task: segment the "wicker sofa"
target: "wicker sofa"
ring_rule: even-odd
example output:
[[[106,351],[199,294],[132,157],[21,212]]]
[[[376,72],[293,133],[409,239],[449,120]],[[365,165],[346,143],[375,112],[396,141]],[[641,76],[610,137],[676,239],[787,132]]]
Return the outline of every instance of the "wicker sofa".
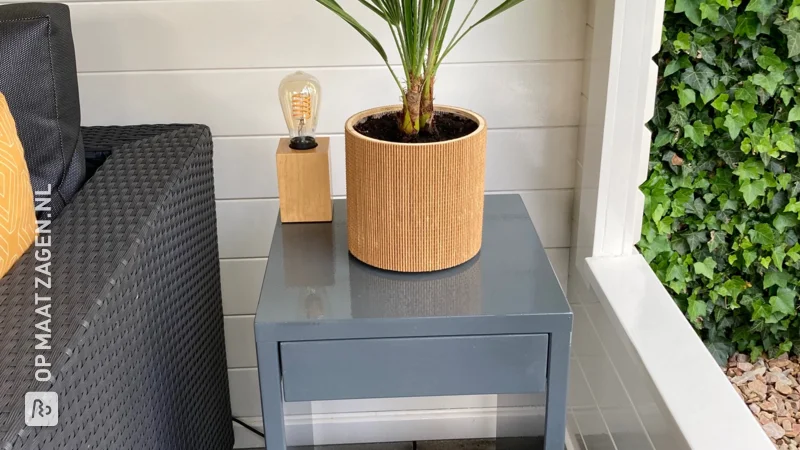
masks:
[[[51,262],[46,273],[31,248],[0,283],[0,449],[72,450],[77,449],[134,450],[232,449],[233,441],[221,304],[210,130],[198,125],[83,128],[86,155],[111,154],[59,217],[51,225]],[[23,399],[28,391],[55,391],[59,396],[59,425],[41,428],[25,427]],[[44,316],[35,312],[34,295],[50,296],[51,350],[37,350],[35,335]],[[47,357],[53,377],[49,382],[35,381],[35,355]],[[34,279],[52,280],[49,289]]]

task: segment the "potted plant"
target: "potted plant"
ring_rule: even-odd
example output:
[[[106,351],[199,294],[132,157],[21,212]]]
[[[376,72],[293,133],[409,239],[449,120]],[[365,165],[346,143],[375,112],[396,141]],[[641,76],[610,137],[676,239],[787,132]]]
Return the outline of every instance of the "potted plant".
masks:
[[[519,4],[524,0],[505,0],[477,21],[467,26],[478,2],[474,0],[469,10],[454,33],[448,33],[456,0],[359,0],[361,4],[388,23],[404,72],[399,76],[389,63],[386,51],[376,37],[333,0],[317,0],[358,31],[381,56],[401,93],[402,105],[380,107],[361,112],[351,117],[345,125],[348,238],[349,251],[359,260],[379,268],[404,272],[424,272],[450,268],[470,260],[480,251],[483,216],[486,140],[486,122],[476,113],[457,107],[434,105],[434,88],[437,72],[442,62],[459,42],[477,26]]]

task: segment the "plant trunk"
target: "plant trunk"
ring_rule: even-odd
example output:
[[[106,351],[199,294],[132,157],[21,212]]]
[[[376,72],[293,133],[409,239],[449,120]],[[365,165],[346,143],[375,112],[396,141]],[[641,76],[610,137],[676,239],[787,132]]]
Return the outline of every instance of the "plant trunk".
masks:
[[[421,115],[420,122],[421,126],[420,129],[432,134],[435,130],[434,104],[433,103],[434,97],[433,93],[434,87],[434,79],[432,78],[429,82],[424,85],[422,94],[421,105]]]
[[[406,94],[405,93],[403,116],[401,119],[401,130],[407,135],[417,135],[420,130],[420,125],[422,90],[423,80],[419,77],[409,74],[409,88]]]

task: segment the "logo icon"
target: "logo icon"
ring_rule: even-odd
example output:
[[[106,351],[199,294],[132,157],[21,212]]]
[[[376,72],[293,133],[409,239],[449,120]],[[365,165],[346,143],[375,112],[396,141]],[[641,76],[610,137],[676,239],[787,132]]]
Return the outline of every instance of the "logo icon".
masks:
[[[56,426],[58,423],[58,395],[54,392],[27,392],[25,396],[25,422],[27,426],[40,427]]]

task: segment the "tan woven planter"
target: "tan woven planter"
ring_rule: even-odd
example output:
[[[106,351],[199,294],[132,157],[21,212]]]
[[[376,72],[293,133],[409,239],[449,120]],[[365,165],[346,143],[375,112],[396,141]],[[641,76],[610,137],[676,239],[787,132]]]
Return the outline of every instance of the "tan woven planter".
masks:
[[[366,137],[355,131],[354,126],[362,120],[370,116],[397,112],[400,105],[367,110],[352,117],[346,122],[346,164],[348,243],[350,252],[361,261],[378,268],[403,272],[426,272],[450,268],[466,262],[477,254],[481,246],[484,194],[486,141],[486,125],[484,119],[475,113],[460,108],[437,106],[437,111],[447,111],[472,118],[480,125],[475,132],[462,138],[445,142],[424,144],[404,144],[381,141]]]

